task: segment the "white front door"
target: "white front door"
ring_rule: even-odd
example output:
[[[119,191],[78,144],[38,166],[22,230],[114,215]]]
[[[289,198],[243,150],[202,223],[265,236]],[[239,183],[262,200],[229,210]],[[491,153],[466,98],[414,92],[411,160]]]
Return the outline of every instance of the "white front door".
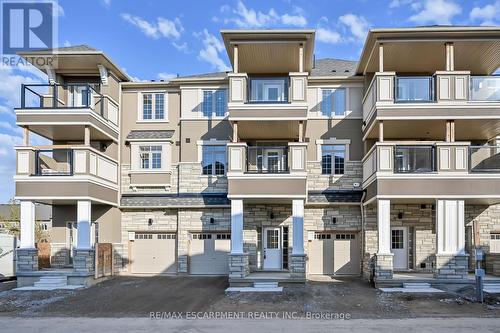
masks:
[[[280,228],[264,228],[264,246],[263,250],[264,254],[264,263],[263,268],[269,270],[277,269],[281,269],[281,245]]]
[[[283,160],[281,150],[277,149],[266,149],[265,151],[264,168],[267,172],[272,173],[276,173],[282,170],[283,165],[282,158]]]
[[[391,230],[391,251],[394,255],[393,262],[393,266],[394,270],[408,270],[408,250],[407,231],[407,227],[392,227]]]

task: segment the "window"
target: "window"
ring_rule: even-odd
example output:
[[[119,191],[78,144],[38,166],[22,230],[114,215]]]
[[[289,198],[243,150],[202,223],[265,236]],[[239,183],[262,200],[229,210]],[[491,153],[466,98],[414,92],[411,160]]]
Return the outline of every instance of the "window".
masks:
[[[143,97],[143,107],[142,120],[165,120],[165,97],[164,93],[146,93],[142,95]]]
[[[202,147],[202,167],[204,175],[225,175],[226,159],[226,150],[225,146],[221,145],[206,145]]]
[[[208,117],[212,117],[214,113],[218,117],[224,117],[227,111],[227,92],[224,88],[224,90],[217,90],[213,91],[205,90],[203,92],[203,97],[202,110],[203,116]]]
[[[250,78],[250,102],[280,103],[288,102],[288,78]]]
[[[490,253],[500,253],[500,232],[491,232],[490,235]]]
[[[344,174],[345,156],[346,149],[345,145],[322,145],[321,158],[322,174]]]
[[[391,241],[391,248],[394,249],[404,249],[404,231],[400,229],[396,230],[392,230],[391,233],[392,234]]]
[[[162,169],[162,146],[140,146],[140,163],[141,169]]]
[[[336,90],[328,89],[323,89],[322,94],[321,111],[324,116],[331,117],[333,113],[333,115],[337,116],[341,116],[345,115],[346,109],[346,89],[334,89]]]

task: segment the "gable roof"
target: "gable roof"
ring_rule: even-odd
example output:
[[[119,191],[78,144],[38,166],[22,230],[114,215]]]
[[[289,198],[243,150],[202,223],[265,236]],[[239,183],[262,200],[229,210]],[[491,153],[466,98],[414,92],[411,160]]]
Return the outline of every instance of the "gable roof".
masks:
[[[310,76],[315,77],[322,77],[333,76],[331,77],[340,76],[351,76],[355,75],[355,71],[357,66],[357,61],[329,58],[319,59],[315,61],[315,64],[311,71]]]

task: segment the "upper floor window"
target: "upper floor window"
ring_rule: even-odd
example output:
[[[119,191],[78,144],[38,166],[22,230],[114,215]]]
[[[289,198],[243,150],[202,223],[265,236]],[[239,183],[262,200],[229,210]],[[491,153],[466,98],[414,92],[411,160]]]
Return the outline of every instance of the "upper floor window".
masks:
[[[250,102],[266,102],[270,103],[283,102],[288,102],[288,78],[273,78],[250,78]]]
[[[140,165],[141,169],[162,169],[162,146],[140,146]]]
[[[203,97],[202,110],[203,116],[207,117],[211,117],[214,115],[217,117],[224,117],[227,111],[227,90],[223,89],[218,90],[203,90]]]
[[[331,117],[332,115],[337,116],[344,116],[346,112],[346,89],[342,88],[340,89],[322,89],[322,93],[321,112],[325,116]]]
[[[204,175],[224,175],[226,166],[226,145],[203,145],[202,148],[202,167]]]
[[[165,93],[143,93],[142,96],[142,120],[165,120]]]
[[[321,160],[322,174],[329,174],[340,175],[344,174],[345,165],[346,149],[346,145],[321,145]]]

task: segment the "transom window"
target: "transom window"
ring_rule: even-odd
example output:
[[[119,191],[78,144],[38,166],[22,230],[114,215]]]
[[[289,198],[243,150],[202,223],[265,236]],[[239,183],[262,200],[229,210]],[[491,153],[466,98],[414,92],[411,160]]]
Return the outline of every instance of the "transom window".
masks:
[[[165,119],[165,97],[164,93],[145,93],[141,96],[143,96],[143,105],[142,120],[161,120]]]
[[[322,94],[321,111],[324,116],[332,117],[332,115],[337,116],[341,116],[345,115],[346,109],[346,90],[342,88],[343,89],[322,89]]]
[[[140,163],[141,169],[162,169],[162,146],[140,146]]]
[[[344,174],[345,162],[345,155],[346,149],[345,145],[322,145],[322,159],[321,157],[322,174],[340,174],[338,175]]]
[[[224,175],[226,166],[226,149],[224,145],[206,145],[202,147],[202,167],[204,175]]]
[[[223,89],[219,90],[214,90],[216,91],[208,90],[203,90],[203,97],[202,110],[203,116],[207,117],[211,117],[215,114],[216,117],[224,117],[227,111],[227,90]]]

